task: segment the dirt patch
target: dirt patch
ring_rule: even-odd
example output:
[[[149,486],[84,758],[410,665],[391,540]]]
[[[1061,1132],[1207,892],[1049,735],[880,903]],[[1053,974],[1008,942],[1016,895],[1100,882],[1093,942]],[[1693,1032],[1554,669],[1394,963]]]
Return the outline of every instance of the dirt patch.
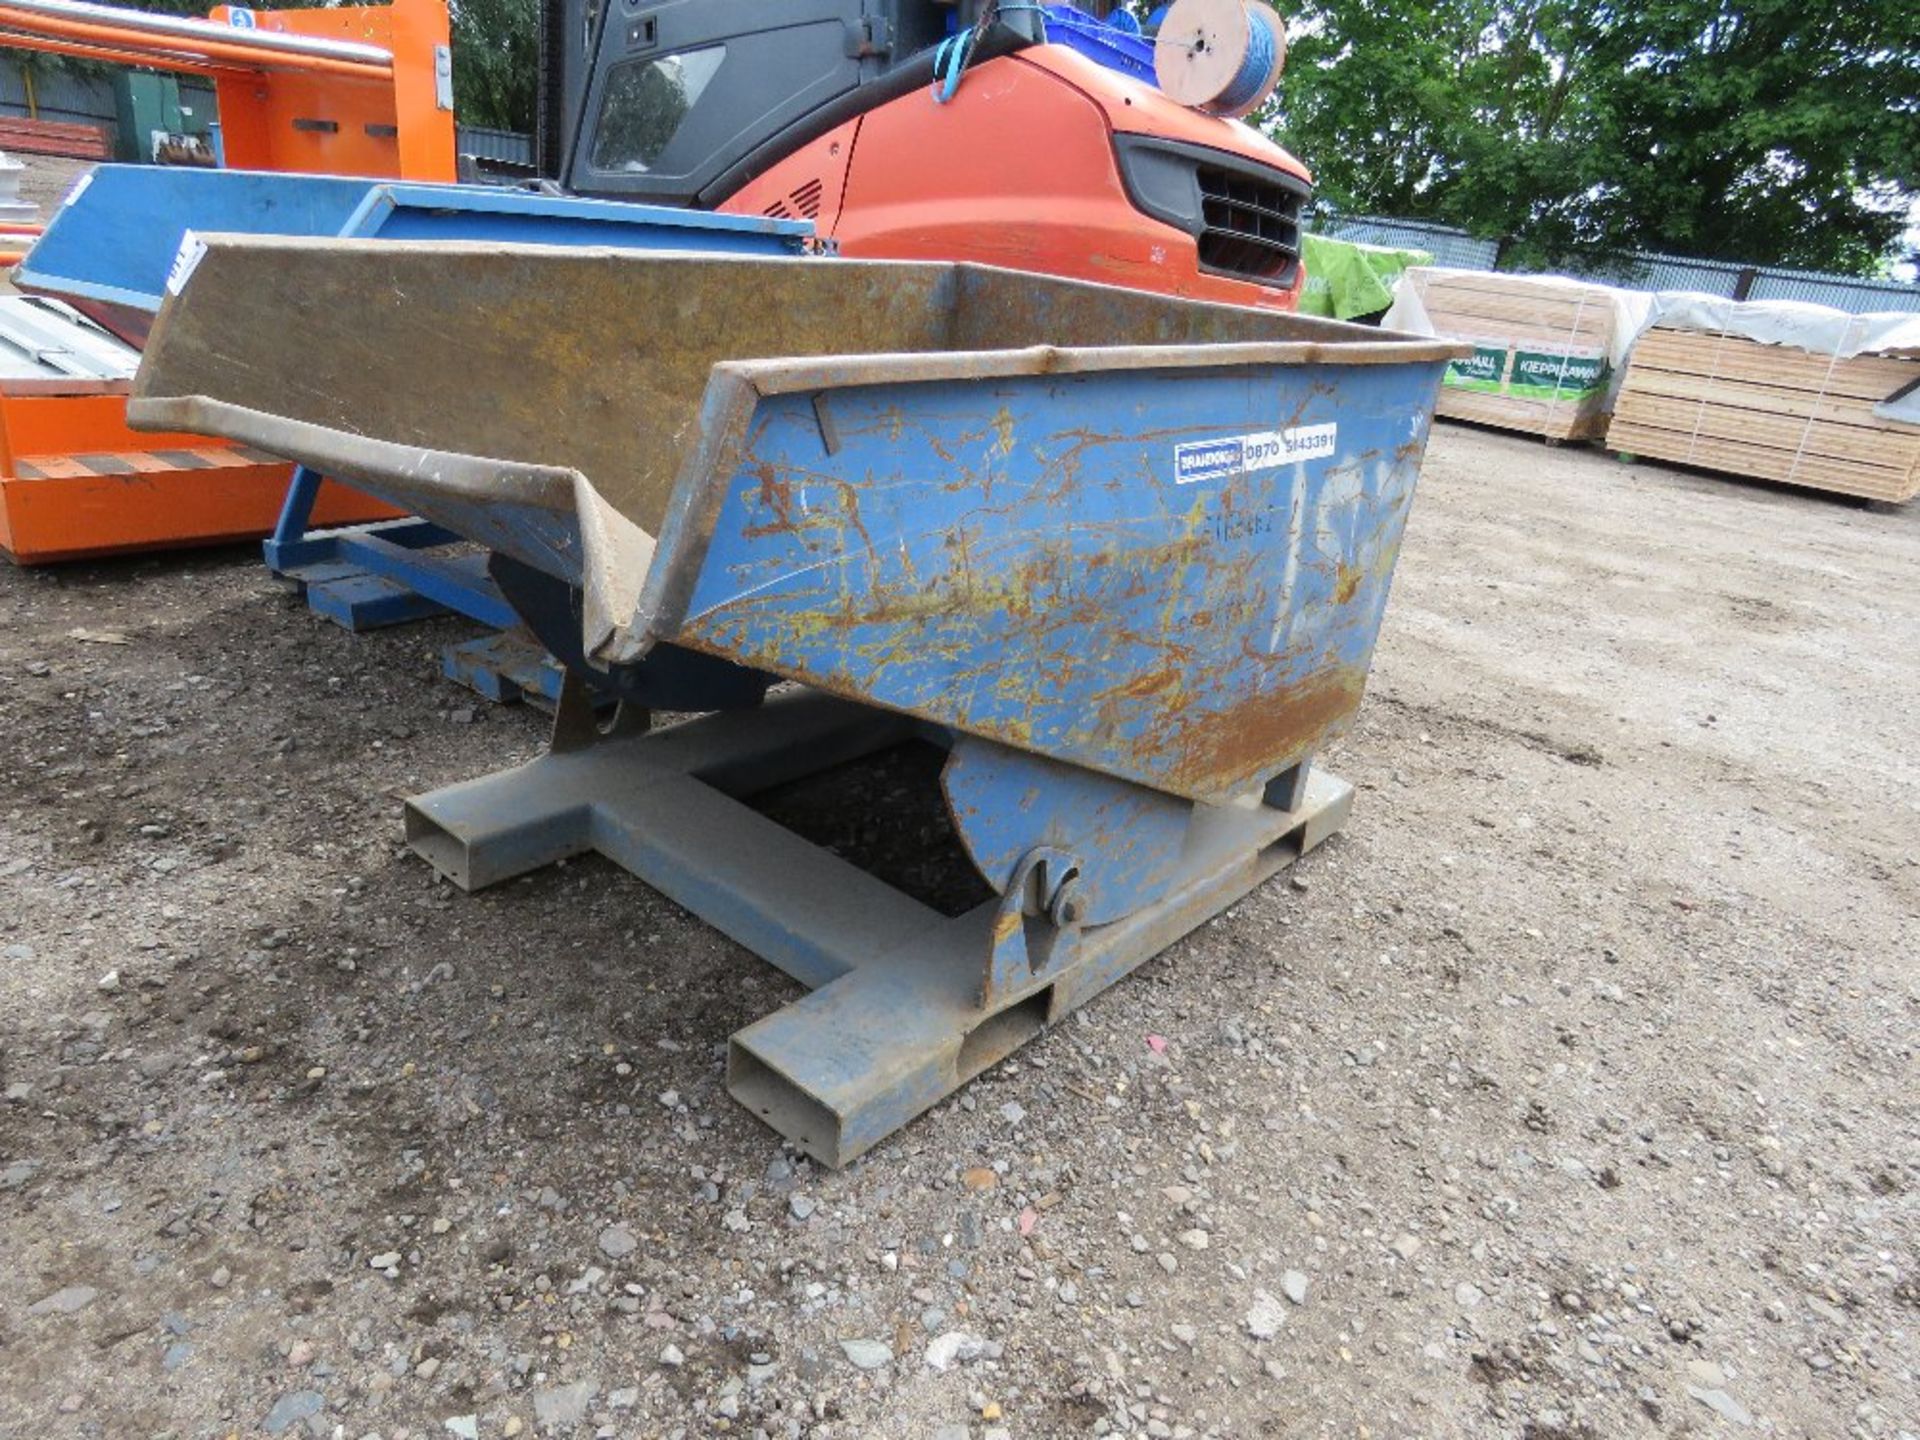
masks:
[[[573,862],[473,897],[444,886],[400,844],[397,797],[515,763],[542,745],[536,716],[478,706],[437,677],[449,623],[352,636],[304,613],[241,550],[0,576],[0,1246],[12,1277],[0,1306],[0,1433],[43,1436],[253,1433],[438,1436],[470,1414],[479,1433],[931,1436],[935,1433],[1585,1437],[1728,1432],[1894,1437],[1920,1410],[1914,1367],[1916,925],[1920,814],[1911,714],[1920,623],[1920,507],[1884,513],[1442,426],[1422,484],[1367,704],[1330,764],[1361,788],[1348,832],[840,1175],[798,1160],[724,1094],[725,1036],[795,997],[790,982],[604,861]],[[901,830],[854,824],[847,845],[938,841],[930,820]],[[953,1331],[970,1338],[942,1371],[928,1347]]]

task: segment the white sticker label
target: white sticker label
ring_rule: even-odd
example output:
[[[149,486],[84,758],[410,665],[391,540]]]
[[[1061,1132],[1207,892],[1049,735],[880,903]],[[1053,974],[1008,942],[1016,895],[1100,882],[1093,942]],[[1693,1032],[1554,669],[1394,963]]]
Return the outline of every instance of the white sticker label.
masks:
[[[1337,446],[1337,423],[1326,423],[1279,431],[1254,433],[1175,445],[1174,450],[1176,484],[1189,484],[1332,455]]]
[[[230,26],[243,29],[258,29],[255,12],[250,7],[238,6],[230,6],[227,19]]]
[[[183,234],[181,245],[172,263],[166,283],[166,292],[170,295],[177,295],[184,287],[207,250],[206,244],[193,231],[189,230]]]

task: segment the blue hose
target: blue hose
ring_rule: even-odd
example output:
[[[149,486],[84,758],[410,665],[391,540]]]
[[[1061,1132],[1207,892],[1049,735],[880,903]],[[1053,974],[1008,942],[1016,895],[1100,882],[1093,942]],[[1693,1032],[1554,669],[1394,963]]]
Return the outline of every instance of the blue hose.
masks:
[[[1211,113],[1225,117],[1236,117],[1251,109],[1273,76],[1277,58],[1274,30],[1248,5],[1249,46],[1241,67],[1221,94],[1205,107]]]
[[[1035,3],[998,4],[983,12],[979,23],[940,42],[934,53],[932,94],[938,103],[946,103],[957,90],[962,75],[982,34],[1002,14],[1018,11],[1030,11],[1044,14],[1044,7]]]

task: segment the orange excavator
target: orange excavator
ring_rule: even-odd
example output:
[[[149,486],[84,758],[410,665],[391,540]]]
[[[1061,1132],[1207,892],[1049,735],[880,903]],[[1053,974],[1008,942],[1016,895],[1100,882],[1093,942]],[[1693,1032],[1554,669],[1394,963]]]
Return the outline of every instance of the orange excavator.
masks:
[[[1185,61],[1236,23],[1273,35],[1264,52],[1276,77],[1285,41],[1263,0],[1182,0],[1156,35],[1142,35],[1123,14],[1108,19],[1064,5],[928,0],[548,0],[543,10],[538,164],[543,175],[575,194],[813,220],[819,235],[850,257],[971,260],[1173,294],[1267,308],[1294,309],[1302,282],[1299,215],[1312,187],[1303,164],[1243,122],[1175,101],[1155,80],[1155,59],[1171,44]]]

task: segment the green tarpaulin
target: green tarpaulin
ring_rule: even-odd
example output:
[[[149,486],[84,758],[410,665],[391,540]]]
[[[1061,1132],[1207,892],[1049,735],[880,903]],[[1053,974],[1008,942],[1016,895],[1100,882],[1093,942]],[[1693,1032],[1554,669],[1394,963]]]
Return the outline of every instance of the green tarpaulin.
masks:
[[[1308,277],[1298,304],[1300,313],[1347,320],[1385,310],[1392,303],[1394,286],[1402,271],[1412,266],[1431,264],[1432,257],[1425,251],[1373,245],[1310,234],[1304,237],[1304,261]]]

